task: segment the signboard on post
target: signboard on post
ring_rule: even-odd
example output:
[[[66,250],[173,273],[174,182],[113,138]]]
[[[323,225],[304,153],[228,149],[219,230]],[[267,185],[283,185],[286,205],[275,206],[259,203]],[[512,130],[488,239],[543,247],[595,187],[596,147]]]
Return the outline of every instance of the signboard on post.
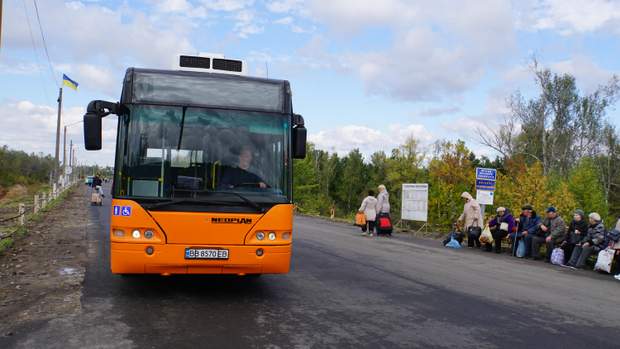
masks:
[[[486,204],[487,205],[493,205],[494,191],[496,190],[496,186],[497,170],[490,168],[476,168],[476,201],[481,205],[481,209],[484,214]]]
[[[402,194],[401,217],[402,220],[407,220],[427,222],[428,218],[428,183],[418,183],[416,184],[402,184]]]
[[[481,205],[493,205],[494,192],[493,191],[483,190],[477,190],[476,201]]]

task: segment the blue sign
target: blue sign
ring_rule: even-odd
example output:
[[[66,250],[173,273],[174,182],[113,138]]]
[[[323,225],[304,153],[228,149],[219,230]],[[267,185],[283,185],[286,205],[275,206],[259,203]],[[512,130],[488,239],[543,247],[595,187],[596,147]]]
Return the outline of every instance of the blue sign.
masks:
[[[124,216],[131,216],[131,207],[129,206],[123,206],[121,210],[121,215]]]
[[[497,170],[488,168],[476,168],[476,189],[481,190],[494,191],[496,188],[496,180]]]
[[[495,181],[481,180],[476,180],[476,189],[481,190],[495,190],[496,186],[496,182]]]
[[[114,207],[113,205],[113,215],[116,216],[131,216],[131,206],[119,206],[115,205]]]
[[[476,179],[494,181],[496,181],[496,174],[497,170],[496,169],[484,168],[476,168]]]

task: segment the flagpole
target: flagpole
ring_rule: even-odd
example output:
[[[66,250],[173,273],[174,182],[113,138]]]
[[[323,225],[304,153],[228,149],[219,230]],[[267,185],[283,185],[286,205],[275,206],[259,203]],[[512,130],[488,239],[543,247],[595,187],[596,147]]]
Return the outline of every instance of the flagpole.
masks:
[[[63,89],[61,86],[59,89],[59,96],[57,101],[58,103],[57,126],[56,133],[55,156],[54,170],[54,174],[53,178],[55,182],[58,180],[59,160],[59,154],[60,132],[62,103]]]

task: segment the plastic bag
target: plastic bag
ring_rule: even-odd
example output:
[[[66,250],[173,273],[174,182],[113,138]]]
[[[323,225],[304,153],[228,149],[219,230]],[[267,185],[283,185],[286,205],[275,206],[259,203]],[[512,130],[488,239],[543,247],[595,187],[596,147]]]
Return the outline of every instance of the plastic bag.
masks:
[[[461,244],[455,239],[452,236],[450,240],[444,247],[457,249],[461,248]]]
[[[518,241],[516,253],[516,257],[521,258],[525,257],[526,248],[525,243],[523,240],[524,239],[522,239]]]
[[[481,243],[492,244],[494,240],[491,232],[489,227],[487,225],[484,230],[482,232],[479,239]]]
[[[554,265],[563,265],[564,263],[564,250],[561,248],[557,247],[553,249],[551,256],[551,263]]]
[[[606,249],[599,252],[594,270],[605,271],[603,272],[609,273],[611,272],[611,268],[615,252],[613,249]]]
[[[365,226],[366,224],[366,218],[364,213],[362,212],[358,212],[355,217],[355,225],[358,226]]]

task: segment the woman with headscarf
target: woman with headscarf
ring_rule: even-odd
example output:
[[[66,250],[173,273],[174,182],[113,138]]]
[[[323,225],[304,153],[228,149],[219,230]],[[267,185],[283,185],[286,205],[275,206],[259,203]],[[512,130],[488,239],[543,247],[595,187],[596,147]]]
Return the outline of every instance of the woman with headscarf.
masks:
[[[372,236],[375,228],[375,220],[377,216],[376,205],[377,207],[377,200],[374,196],[374,191],[369,189],[368,193],[368,197],[364,198],[358,212],[364,213],[366,220],[366,224],[360,228],[362,228],[362,235],[367,235]]]
[[[480,206],[476,200],[467,192],[463,192],[461,196],[465,201],[463,212],[457,221],[463,224],[463,231],[467,233],[468,239],[468,247],[474,247],[474,245],[479,248],[481,244],[479,240],[483,218],[482,217]]]
[[[573,219],[569,226],[566,240],[561,245],[565,252],[565,264],[568,262],[573,252],[576,245],[581,243],[587,234],[588,230],[588,223],[586,219],[585,213],[583,210],[577,209],[574,213]]]
[[[392,232],[390,213],[389,193],[388,192],[385,185],[382,184],[378,186],[379,193],[377,196],[377,201],[376,206],[377,216],[376,225],[377,235],[386,236],[391,236]],[[385,226],[381,223],[386,222],[386,218],[389,223],[389,228],[385,228]]]

